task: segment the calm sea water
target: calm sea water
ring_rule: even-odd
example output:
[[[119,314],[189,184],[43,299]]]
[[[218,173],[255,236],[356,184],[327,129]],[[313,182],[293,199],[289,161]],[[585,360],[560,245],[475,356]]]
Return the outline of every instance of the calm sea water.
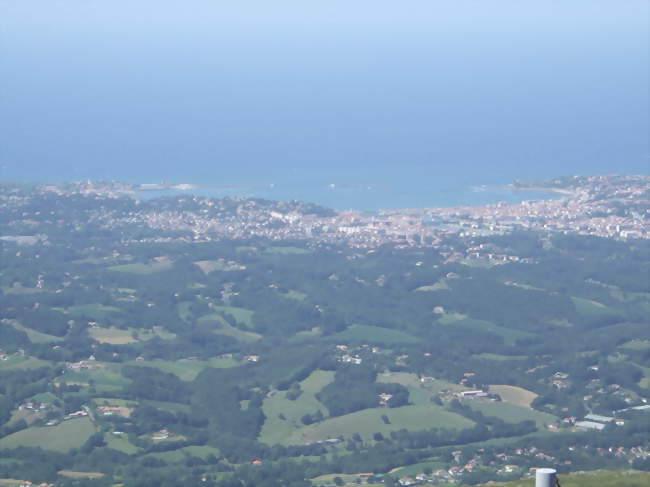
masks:
[[[4,2],[3,10],[0,106],[0,180],[63,181],[86,179],[105,179],[144,183],[167,181],[232,188],[208,191],[211,196],[238,195],[311,201],[337,208],[360,208],[444,206],[528,199],[539,196],[475,189],[481,186],[505,185],[516,179],[540,179],[576,174],[649,173],[648,125],[648,4],[645,0],[552,2],[413,0],[408,6],[381,0],[310,2],[206,2],[93,2],[69,0],[60,2]]]

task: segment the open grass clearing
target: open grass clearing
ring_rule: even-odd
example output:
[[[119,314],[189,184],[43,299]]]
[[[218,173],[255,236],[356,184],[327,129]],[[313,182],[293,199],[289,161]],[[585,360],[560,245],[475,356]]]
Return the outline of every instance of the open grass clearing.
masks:
[[[28,447],[40,447],[44,449],[65,453],[74,448],[78,448],[86,442],[91,435],[95,432],[95,428],[91,421],[86,417],[73,419],[62,422],[56,426],[48,427],[32,427],[17,432],[0,439],[0,449],[6,448],[9,449],[23,446]]]
[[[199,373],[206,368],[210,367],[217,368],[227,368],[242,365],[237,359],[222,357],[216,357],[208,360],[200,360],[182,359],[174,361],[169,361],[158,359],[153,360],[133,361],[126,363],[130,365],[156,368],[164,372],[172,373],[177,376],[182,380],[187,381],[193,381]]]
[[[109,448],[119,451],[126,454],[131,455],[138,453],[140,449],[129,441],[126,433],[116,434],[113,432],[107,432],[104,436],[104,440]]]
[[[244,324],[249,327],[253,326],[252,325],[252,319],[254,312],[250,310],[244,308],[229,306],[216,306],[212,308],[218,312],[230,314],[232,316],[239,322]]]
[[[289,299],[293,299],[298,301],[302,301],[306,299],[307,295],[304,293],[293,290],[290,290],[285,293],[280,294],[282,295],[282,296]]]
[[[473,422],[457,414],[447,411],[443,407],[434,405],[420,406],[413,405],[396,408],[372,408],[325,420],[316,424],[305,426],[297,430],[282,443],[289,444],[300,444],[340,437],[349,438],[355,433],[359,433],[364,440],[371,441],[374,433],[381,433],[388,436],[393,431],[404,429],[414,431],[433,427],[461,429],[471,427]],[[385,424],[381,415],[385,415],[390,419],[390,424]]]
[[[145,458],[156,458],[164,461],[168,463],[179,463],[184,462],[187,458],[194,457],[205,459],[211,455],[219,458],[221,453],[219,449],[211,446],[203,446],[193,445],[169,451],[147,454]]]
[[[480,353],[473,356],[477,358],[497,361],[501,361],[522,360],[527,358],[525,356],[517,355],[518,356],[512,355],[505,355],[493,353]]]
[[[63,338],[48,334],[43,333],[24,326],[15,320],[8,320],[10,325],[14,328],[27,334],[30,341],[35,344],[44,343],[50,343],[59,342],[63,340]]]
[[[214,260],[202,260],[200,261],[195,261],[194,264],[196,265],[206,274],[217,271],[221,271],[230,270],[228,265],[224,261]]]
[[[446,464],[437,460],[432,460],[428,461],[422,462],[416,464],[400,467],[395,468],[389,472],[392,476],[404,477],[405,476],[414,476],[423,473],[423,469],[429,469],[433,471],[440,469],[446,469]]]
[[[214,333],[231,337],[244,342],[249,342],[256,341],[262,338],[261,334],[246,330],[242,330],[233,326],[229,323],[218,313],[215,313],[203,316],[198,320],[199,324],[208,325],[212,324],[217,327],[213,331]]]
[[[101,321],[112,315],[123,312],[120,308],[113,306],[107,306],[97,303],[78,305],[68,307],[66,310],[72,317],[79,318],[83,317]]]
[[[263,409],[266,419],[260,434],[259,440],[268,444],[280,443],[298,429],[304,426],[299,419],[306,414],[312,414],[319,410],[327,417],[328,411],[326,407],[316,399],[315,395],[333,380],[335,372],[316,370],[300,383],[303,392],[296,400],[292,401],[286,398],[286,392],[282,391],[264,400]],[[281,414],[286,419],[280,419]]]
[[[575,307],[577,312],[584,315],[601,315],[612,314],[616,313],[614,310],[603,304],[597,301],[583,298],[576,297],[572,297],[571,299]]]
[[[534,420],[538,428],[543,428],[547,425],[554,423],[558,418],[550,414],[538,411],[531,408],[519,406],[505,402],[497,402],[478,398],[463,401],[465,405],[469,406],[473,409],[481,412],[486,416],[493,416],[499,418],[508,423],[515,423],[527,420]]]
[[[635,339],[627,342],[618,347],[629,350],[642,351],[650,349],[650,340]]]
[[[56,473],[62,476],[72,478],[85,478],[96,479],[103,478],[105,475],[99,472],[83,472],[68,470],[61,470]]]
[[[286,255],[293,255],[308,254],[313,252],[307,249],[302,248],[293,246],[273,246],[275,247],[270,247],[265,250],[266,253]]]
[[[88,335],[95,340],[101,343],[105,343],[113,345],[124,345],[134,343],[138,341],[133,335],[133,331],[128,329],[120,329],[112,327],[108,328],[92,327],[88,329]]]
[[[503,399],[501,400],[523,407],[530,407],[532,403],[538,395],[531,391],[519,387],[507,385],[489,385],[489,393],[497,394]]]
[[[183,412],[181,413],[191,414],[191,406],[188,404],[177,403],[173,402],[161,401],[147,400],[143,400],[142,403],[149,406],[174,413]]]
[[[345,330],[334,335],[329,339],[341,343],[373,343],[384,344],[417,343],[421,340],[411,335],[397,330],[368,325],[355,324],[349,327]]]
[[[35,369],[43,367],[51,367],[53,363],[33,357],[16,354],[10,356],[5,360],[0,360],[0,370],[4,371],[11,370],[26,370]]]
[[[113,266],[107,268],[107,270],[127,273],[139,275],[146,275],[169,270],[174,266],[171,260],[165,257],[159,257],[148,263],[132,263]]]
[[[444,317],[439,320],[439,323],[457,326],[461,326],[469,329],[473,329],[493,333],[502,337],[507,344],[514,345],[517,339],[533,336],[531,333],[519,330],[499,326],[489,321],[466,317],[461,319],[443,323]]]
[[[156,337],[166,340],[173,339],[176,335],[163,329],[135,329],[131,328],[123,329],[112,327],[105,328],[101,327],[91,327],[88,331],[88,335],[99,342],[115,345],[123,345],[149,340]]]
[[[415,373],[401,372],[394,372],[392,373],[377,375],[377,382],[388,383],[394,382],[402,385],[408,388],[419,388],[431,394],[439,394],[444,391],[455,392],[460,392],[469,388],[442,380],[435,379],[424,382],[421,382],[419,377]]]

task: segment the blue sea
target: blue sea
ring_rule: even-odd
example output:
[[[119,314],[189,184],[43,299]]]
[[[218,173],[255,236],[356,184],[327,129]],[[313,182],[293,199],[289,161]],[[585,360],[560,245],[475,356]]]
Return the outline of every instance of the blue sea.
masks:
[[[650,173],[648,105],[649,57],[647,20],[650,6],[645,0],[616,1],[590,0],[536,2],[455,0],[398,2],[379,0],[300,2],[296,0],[230,2],[142,0],[138,2],[69,0],[58,2],[4,2],[0,72],[0,181],[120,180],[138,183],[176,182],[201,185],[201,194],[254,196],[276,199],[299,199],[341,209],[364,209],[445,206],[531,199],[547,196],[494,190],[515,180],[543,179],[577,174]]]

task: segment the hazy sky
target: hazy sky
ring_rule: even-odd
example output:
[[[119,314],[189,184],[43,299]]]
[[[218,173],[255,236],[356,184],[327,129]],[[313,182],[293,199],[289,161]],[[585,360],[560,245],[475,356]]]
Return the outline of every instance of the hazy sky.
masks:
[[[171,175],[180,161],[195,169],[197,177],[218,168],[240,179],[226,162],[264,176],[274,164],[321,170],[326,166],[347,165],[365,168],[403,164],[414,167],[446,162],[470,166],[482,160],[502,174],[524,164],[593,164],[595,172],[609,172],[619,164],[633,172],[648,171],[648,19],[650,3],[645,0],[471,1],[186,1],[0,0],[0,166],[8,178],[49,167],[55,175],[90,173],[104,167],[104,175],[119,177],[124,171],[155,167]]]

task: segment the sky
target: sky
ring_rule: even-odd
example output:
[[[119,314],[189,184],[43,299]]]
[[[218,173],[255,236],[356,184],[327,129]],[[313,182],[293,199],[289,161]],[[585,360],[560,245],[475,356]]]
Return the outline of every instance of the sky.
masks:
[[[533,176],[593,172],[648,172],[648,23],[650,3],[644,0],[494,1],[241,1],[0,0],[0,179],[71,179],[82,177],[177,179],[183,170],[193,182],[218,179],[231,183],[320,180],[333,172],[350,175],[350,182],[367,182],[369,171],[400,179],[419,174],[451,174],[477,183],[503,181],[526,172]]]

